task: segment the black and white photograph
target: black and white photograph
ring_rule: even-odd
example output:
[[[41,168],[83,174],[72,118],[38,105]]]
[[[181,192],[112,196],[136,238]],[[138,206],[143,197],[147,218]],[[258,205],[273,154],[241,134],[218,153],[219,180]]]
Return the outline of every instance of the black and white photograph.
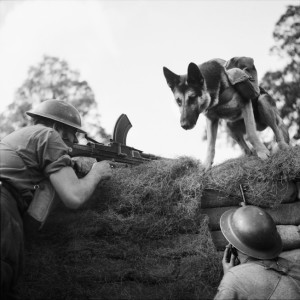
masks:
[[[300,300],[300,2],[296,0],[0,0],[0,189],[1,211],[1,299],[8,300],[140,300],[233,300],[241,299]]]

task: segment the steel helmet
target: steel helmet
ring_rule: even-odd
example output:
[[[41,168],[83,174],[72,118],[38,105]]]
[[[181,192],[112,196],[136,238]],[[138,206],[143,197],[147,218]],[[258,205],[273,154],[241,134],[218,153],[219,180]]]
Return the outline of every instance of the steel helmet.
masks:
[[[220,221],[220,226],[223,234],[228,241],[237,249],[249,256],[260,259],[271,259],[277,257],[282,250],[282,241],[276,227],[275,223],[270,215],[262,209],[258,207],[249,205],[236,209],[229,210],[222,214]]]
[[[74,128],[80,132],[87,133],[81,129],[81,118],[79,113],[77,109],[71,104],[61,100],[49,99],[51,100],[46,100],[30,111],[28,111],[25,113],[31,117],[38,116],[53,120],[64,124]]]

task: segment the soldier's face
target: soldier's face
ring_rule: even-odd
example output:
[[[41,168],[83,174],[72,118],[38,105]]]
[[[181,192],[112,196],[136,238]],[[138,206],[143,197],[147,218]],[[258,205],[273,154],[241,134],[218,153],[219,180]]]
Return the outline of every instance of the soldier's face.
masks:
[[[71,143],[78,143],[77,134],[77,130],[71,127],[64,127],[63,129],[59,130],[59,132],[63,140],[68,142]]]
[[[65,134],[64,132],[64,137],[62,138],[66,138],[69,142],[74,143],[78,143],[77,135],[75,134],[77,134],[77,130],[72,128],[66,128],[68,129],[64,130]]]

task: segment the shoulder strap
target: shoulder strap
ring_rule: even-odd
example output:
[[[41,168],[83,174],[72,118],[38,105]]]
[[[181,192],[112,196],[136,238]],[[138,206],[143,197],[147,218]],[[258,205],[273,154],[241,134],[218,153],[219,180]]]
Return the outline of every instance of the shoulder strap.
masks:
[[[294,279],[300,282],[300,265],[296,263],[286,259],[279,257],[274,260],[257,260],[251,261],[262,266],[266,269],[270,269],[275,271],[281,274],[292,277]]]

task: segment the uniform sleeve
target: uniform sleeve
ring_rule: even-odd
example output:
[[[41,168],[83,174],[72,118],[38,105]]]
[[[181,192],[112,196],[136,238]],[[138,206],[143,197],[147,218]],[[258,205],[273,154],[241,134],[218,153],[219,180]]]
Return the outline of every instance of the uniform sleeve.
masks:
[[[236,275],[229,271],[226,274],[223,278],[218,289],[218,291],[214,299],[215,300],[244,300],[248,299],[247,295],[243,292],[243,287]]]
[[[54,129],[49,129],[42,132],[39,137],[37,141],[37,155],[40,168],[42,169],[45,176],[48,177],[53,173],[54,173],[65,167],[69,166],[73,167],[73,162],[68,154],[68,148],[59,135]]]

